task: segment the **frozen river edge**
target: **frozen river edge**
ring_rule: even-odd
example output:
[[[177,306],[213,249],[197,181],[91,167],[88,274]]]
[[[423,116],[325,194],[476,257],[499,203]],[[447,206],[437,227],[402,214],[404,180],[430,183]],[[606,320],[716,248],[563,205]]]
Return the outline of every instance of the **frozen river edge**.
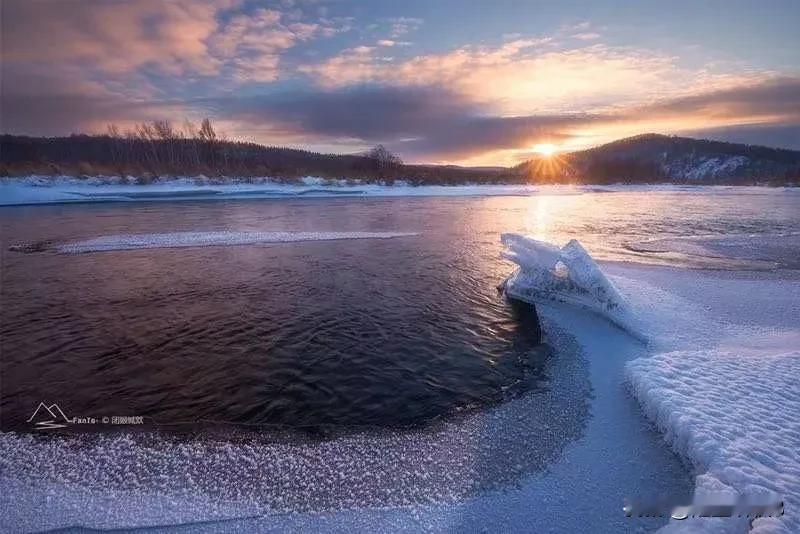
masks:
[[[629,287],[622,293],[575,240],[561,248],[519,235],[504,234],[505,257],[520,266],[504,285],[508,295],[532,302],[555,300],[603,317],[633,335],[650,337],[651,354],[626,363],[625,374],[630,390],[676,452],[690,461],[698,473],[695,499],[707,499],[716,504],[735,504],[737,498],[758,502],[784,502],[787,514],[782,517],[713,519],[703,518],[675,521],[665,530],[674,531],[742,532],[752,527],[752,532],[797,532],[800,524],[796,509],[800,492],[800,388],[795,377],[800,376],[800,334],[794,325],[779,326],[787,317],[798,317],[798,294],[785,283],[759,280],[758,292],[752,291],[752,284],[705,280],[725,289],[709,295],[702,283],[692,282],[692,294],[663,293],[663,288],[619,278],[617,284]],[[750,317],[730,315],[742,298],[750,300],[749,310],[775,317],[773,327],[762,333],[746,322]],[[782,288],[790,293],[777,299],[771,292]],[[715,308],[720,314],[708,313]]]

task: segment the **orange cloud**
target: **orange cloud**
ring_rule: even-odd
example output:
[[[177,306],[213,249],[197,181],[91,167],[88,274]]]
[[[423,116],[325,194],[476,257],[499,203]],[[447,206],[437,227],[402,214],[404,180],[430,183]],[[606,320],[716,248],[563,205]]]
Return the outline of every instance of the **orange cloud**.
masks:
[[[446,87],[474,101],[483,103],[494,113],[509,115],[537,112],[596,111],[646,103],[660,98],[675,97],[738,85],[749,80],[763,78],[764,74],[736,75],[680,67],[677,58],[640,49],[614,47],[598,44],[570,49],[556,49],[553,38],[516,39],[494,47],[466,46],[445,53],[422,55],[406,59],[387,61],[378,55],[374,48],[364,46],[348,49],[320,63],[302,66],[299,70],[311,76],[318,85],[325,89],[335,89],[366,83],[397,86],[437,86]]]

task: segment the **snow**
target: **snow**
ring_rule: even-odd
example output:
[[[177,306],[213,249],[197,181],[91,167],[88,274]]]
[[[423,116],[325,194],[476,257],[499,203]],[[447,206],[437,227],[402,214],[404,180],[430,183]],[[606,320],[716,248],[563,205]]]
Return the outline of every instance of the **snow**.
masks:
[[[742,156],[704,156],[699,158],[691,157],[682,159],[671,164],[663,165],[663,169],[668,176],[696,181],[701,181],[707,179],[725,178],[731,175],[739,168],[746,165],[750,162],[749,158]]]
[[[86,240],[56,245],[55,249],[62,253],[81,253],[141,249],[170,248],[277,243],[355,239],[383,239],[415,236],[419,233],[389,232],[253,232],[231,231],[210,231],[206,232],[186,232],[143,234],[130,234],[102,236]]]
[[[286,183],[267,178],[246,179],[231,177],[212,179],[203,176],[166,179],[149,184],[137,185],[134,178],[104,177],[80,178],[65,176],[57,177],[27,176],[29,177],[0,179],[0,206],[65,203],[206,200],[308,198],[322,198],[338,196],[355,197],[454,196],[520,196],[543,195],[574,195],[597,192],[642,191],[701,194],[764,194],[776,191],[800,193],[800,188],[774,188],[731,186],[639,185],[606,185],[602,186],[580,185],[500,185],[470,184],[451,186],[414,186],[400,179],[392,185],[366,184],[351,180],[335,180],[307,177],[295,183]]]
[[[695,502],[704,497],[717,498],[724,494],[751,497],[775,496],[785,501],[785,517],[754,519],[753,532],[800,532],[800,381],[800,330],[795,319],[800,316],[800,284],[790,275],[698,273],[682,270],[610,265],[612,283],[575,241],[561,248],[513,234],[502,239],[510,251],[503,254],[520,266],[505,285],[509,296],[540,302],[555,300],[599,313],[619,325],[619,308],[636,317],[638,328],[650,338],[649,353],[626,364],[625,375],[631,392],[674,450],[688,460],[697,472]],[[748,519],[690,518],[671,522],[664,532],[747,532]],[[566,269],[556,267],[562,261]]]
[[[245,180],[229,178],[212,181],[204,177],[174,179],[143,185],[123,183],[117,178],[78,179],[70,177],[49,178],[33,177],[0,180],[0,205],[13,205],[88,202],[132,202],[137,201],[218,200],[265,198],[306,198],[340,196],[360,197],[369,196],[383,197],[390,196],[525,196],[538,193],[538,187],[524,185],[412,186],[403,181],[396,181],[394,185],[365,184],[343,180],[325,180],[318,178],[308,177],[296,183],[284,183],[267,179]],[[550,194],[578,194],[581,190],[568,186],[555,190]]]
[[[783,340],[779,347],[747,349],[731,347],[705,351],[676,351],[638,359],[627,364],[627,376],[634,394],[639,399],[647,416],[653,420],[675,450],[692,461],[697,470],[705,473],[703,483],[717,482],[715,493],[739,492],[745,496],[758,496],[767,490],[784,499],[786,515],[783,519],[773,518],[756,519],[752,532],[800,532],[800,386],[797,378],[800,374],[800,350],[787,348],[800,346],[800,337]],[[696,520],[693,527],[703,526],[708,531],[717,531],[722,528],[745,530],[743,522],[731,519],[711,522]]]

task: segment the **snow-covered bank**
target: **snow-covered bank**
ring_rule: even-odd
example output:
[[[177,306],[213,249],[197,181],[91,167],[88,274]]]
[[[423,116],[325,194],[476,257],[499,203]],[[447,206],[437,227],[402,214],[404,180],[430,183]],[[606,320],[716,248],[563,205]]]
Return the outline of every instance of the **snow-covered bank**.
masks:
[[[511,251],[507,255],[521,267],[506,283],[510,296],[576,303],[621,325],[618,309],[623,306],[653,341],[650,352],[658,354],[633,360],[626,365],[626,375],[631,391],[674,449],[690,461],[698,472],[697,493],[720,495],[733,492],[747,496],[777,495],[785,500],[785,517],[756,519],[753,524],[756,532],[800,532],[800,398],[800,331],[795,319],[800,316],[800,290],[793,274],[785,281],[778,275],[724,275],[712,272],[693,274],[678,270],[609,265],[613,285],[575,243],[561,249],[518,236],[504,238]],[[716,532],[745,532],[748,527],[748,520],[699,518],[673,522],[667,530],[698,530]]]
[[[280,198],[355,197],[373,196],[382,197],[405,196],[525,196],[537,193],[536,187],[521,185],[412,186],[400,181],[393,185],[363,184],[338,180],[324,180],[316,178],[306,178],[296,183],[284,183],[265,180],[255,182],[230,180],[222,181],[194,178],[182,178],[142,185],[136,185],[115,181],[96,179],[83,180],[72,178],[45,179],[31,176],[31,178],[0,181],[0,205],[18,205],[59,203],[213,200]],[[573,188],[562,188],[558,194],[580,193]]]
[[[90,178],[29,176],[31,177],[0,179],[0,206],[64,203],[250,199],[269,198],[364,197],[447,196],[504,196],[567,195],[598,192],[643,191],[685,192],[690,193],[706,192],[718,195],[729,194],[751,194],[800,193],[800,188],[777,188],[730,186],[638,185],[556,185],[552,186],[471,184],[447,186],[414,186],[400,179],[392,185],[367,184],[346,180],[332,180],[308,177],[291,184],[267,179],[210,179],[203,176],[168,179],[137,186],[133,180],[123,180],[118,177],[100,177]]]
[[[779,346],[775,348],[744,349],[740,347],[703,351],[677,351],[631,361],[627,366],[627,374],[633,393],[640,401],[648,417],[653,420],[675,450],[691,460],[699,472],[705,472],[702,485],[720,495],[735,491],[751,497],[765,495],[765,490],[785,500],[785,518],[764,518],[755,521],[753,532],[800,532],[800,399],[800,350]],[[709,531],[741,531],[747,527],[733,519],[693,521],[695,527],[704,527]],[[800,346],[799,338],[784,340],[795,347]]]

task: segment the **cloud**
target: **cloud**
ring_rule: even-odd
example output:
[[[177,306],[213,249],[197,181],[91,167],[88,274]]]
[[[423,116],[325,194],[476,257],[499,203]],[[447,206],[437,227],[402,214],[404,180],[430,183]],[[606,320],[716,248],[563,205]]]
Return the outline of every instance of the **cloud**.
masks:
[[[531,145],[544,140],[560,140],[565,136],[559,130],[584,124],[593,118],[583,115],[545,115],[506,117],[485,115],[479,105],[444,89],[431,87],[390,88],[375,86],[362,86],[354,88],[320,92],[286,93],[280,95],[217,99],[206,103],[217,117],[261,137],[262,141],[270,143],[274,134],[315,141],[336,138],[366,145],[384,143],[411,160],[457,160],[487,152]]]
[[[281,55],[300,42],[309,40],[320,35],[328,35],[335,30],[333,26],[304,22],[288,22],[283,13],[270,9],[259,9],[252,13],[235,15],[208,39],[210,53],[224,63],[232,65],[232,75],[237,82],[272,82],[279,78],[279,66]]]
[[[738,126],[746,126],[759,117],[788,124],[781,138],[790,143],[800,124],[798,101],[800,78],[782,78],[689,96],[666,99],[649,105],[590,113],[543,113],[508,116],[491,114],[479,103],[444,88],[432,86],[388,87],[376,85],[237,99],[222,99],[209,103],[216,115],[234,125],[238,124],[253,133],[269,138],[274,132],[308,140],[345,139],[366,145],[382,142],[410,161],[424,161],[488,163],[501,161],[509,164],[526,155],[532,145],[543,142],[562,144],[576,148],[646,131],[672,132],[696,130],[701,124],[705,129],[727,127],[726,134],[730,137]]]
[[[209,53],[205,42],[217,28],[216,16],[219,12],[234,5],[234,0],[213,3],[191,0],[164,2],[152,0],[111,2],[92,0],[81,2],[33,2],[22,0],[3,0],[3,61],[27,62],[79,62],[93,69],[118,74],[147,65],[155,67],[170,75],[181,75],[189,72],[210,75],[218,72],[220,61]]]
[[[800,150],[800,124],[792,124],[788,125],[773,125],[735,126],[707,129],[681,131],[680,134],[692,137],[718,140],[736,143],[761,145],[773,147]]]
[[[701,116],[711,120],[733,120],[739,122],[800,122],[800,77],[774,76],[757,83],[750,83],[694,95],[685,96],[646,107],[638,112],[651,118],[676,115],[684,115]]]
[[[145,87],[152,94],[178,92],[183,85],[195,80],[217,78],[228,88],[232,83],[271,82],[279,79],[281,56],[298,43],[335,34],[341,29],[342,20],[302,21],[302,12],[260,8],[246,12],[241,0],[172,0],[168,2],[157,0],[88,0],[80,2],[33,2],[25,0],[4,0],[2,27],[2,59],[4,67],[13,68],[15,76],[24,80],[27,71],[46,67],[53,71],[53,80],[65,81],[73,71],[80,71],[79,78],[92,79],[109,86],[117,85]]]
[[[357,22],[351,17],[335,17],[311,4],[284,1],[269,9],[244,0],[170,0],[87,0],[83,2],[39,2],[4,0],[2,27],[2,111],[4,131],[51,135],[103,129],[106,122],[128,123],[159,118],[183,119],[211,114],[234,136],[275,144],[364,147],[382,141],[410,161],[513,163],[536,143],[555,142],[572,149],[646,131],[671,132],[701,132],[733,138],[744,132],[800,149],[796,128],[800,121],[800,78],[766,71],[685,66],[678,57],[644,48],[604,45],[596,28],[586,21],[558,28],[549,36],[506,35],[496,43],[468,45],[434,53],[412,53],[411,43],[398,38],[421,27],[423,20],[409,17],[378,19],[367,35],[343,36]],[[337,35],[331,42],[342,48],[326,58],[320,40]]]
[[[386,19],[390,26],[390,38],[397,38],[414,31],[420,28],[424,22],[424,20],[420,18],[410,17],[396,17],[392,18]]]
[[[372,47],[349,48],[334,56],[319,62],[300,66],[299,71],[309,75],[316,85],[328,90],[364,84],[404,87],[441,86],[472,100],[481,102],[495,114],[516,115],[534,112],[599,111],[605,108],[640,104],[661,98],[680,96],[742,83],[747,77],[700,69],[690,70],[679,66],[676,57],[628,47],[612,47],[602,44],[584,45],[569,49],[557,48],[552,38],[519,38],[494,46],[466,46],[442,53],[421,55],[387,61]]]
[[[157,120],[166,117],[185,117],[192,113],[179,103],[169,102],[135,101],[114,95],[99,94],[63,93],[48,95],[4,95],[0,109],[2,115],[4,132],[32,135],[57,136],[71,133],[71,125],[80,124],[84,126],[84,131],[103,132],[108,124],[113,123],[123,128],[130,128],[135,122]]]
[[[376,46],[386,47],[405,46],[409,46],[413,43],[406,41],[399,41],[388,39],[381,39],[376,42]]]

